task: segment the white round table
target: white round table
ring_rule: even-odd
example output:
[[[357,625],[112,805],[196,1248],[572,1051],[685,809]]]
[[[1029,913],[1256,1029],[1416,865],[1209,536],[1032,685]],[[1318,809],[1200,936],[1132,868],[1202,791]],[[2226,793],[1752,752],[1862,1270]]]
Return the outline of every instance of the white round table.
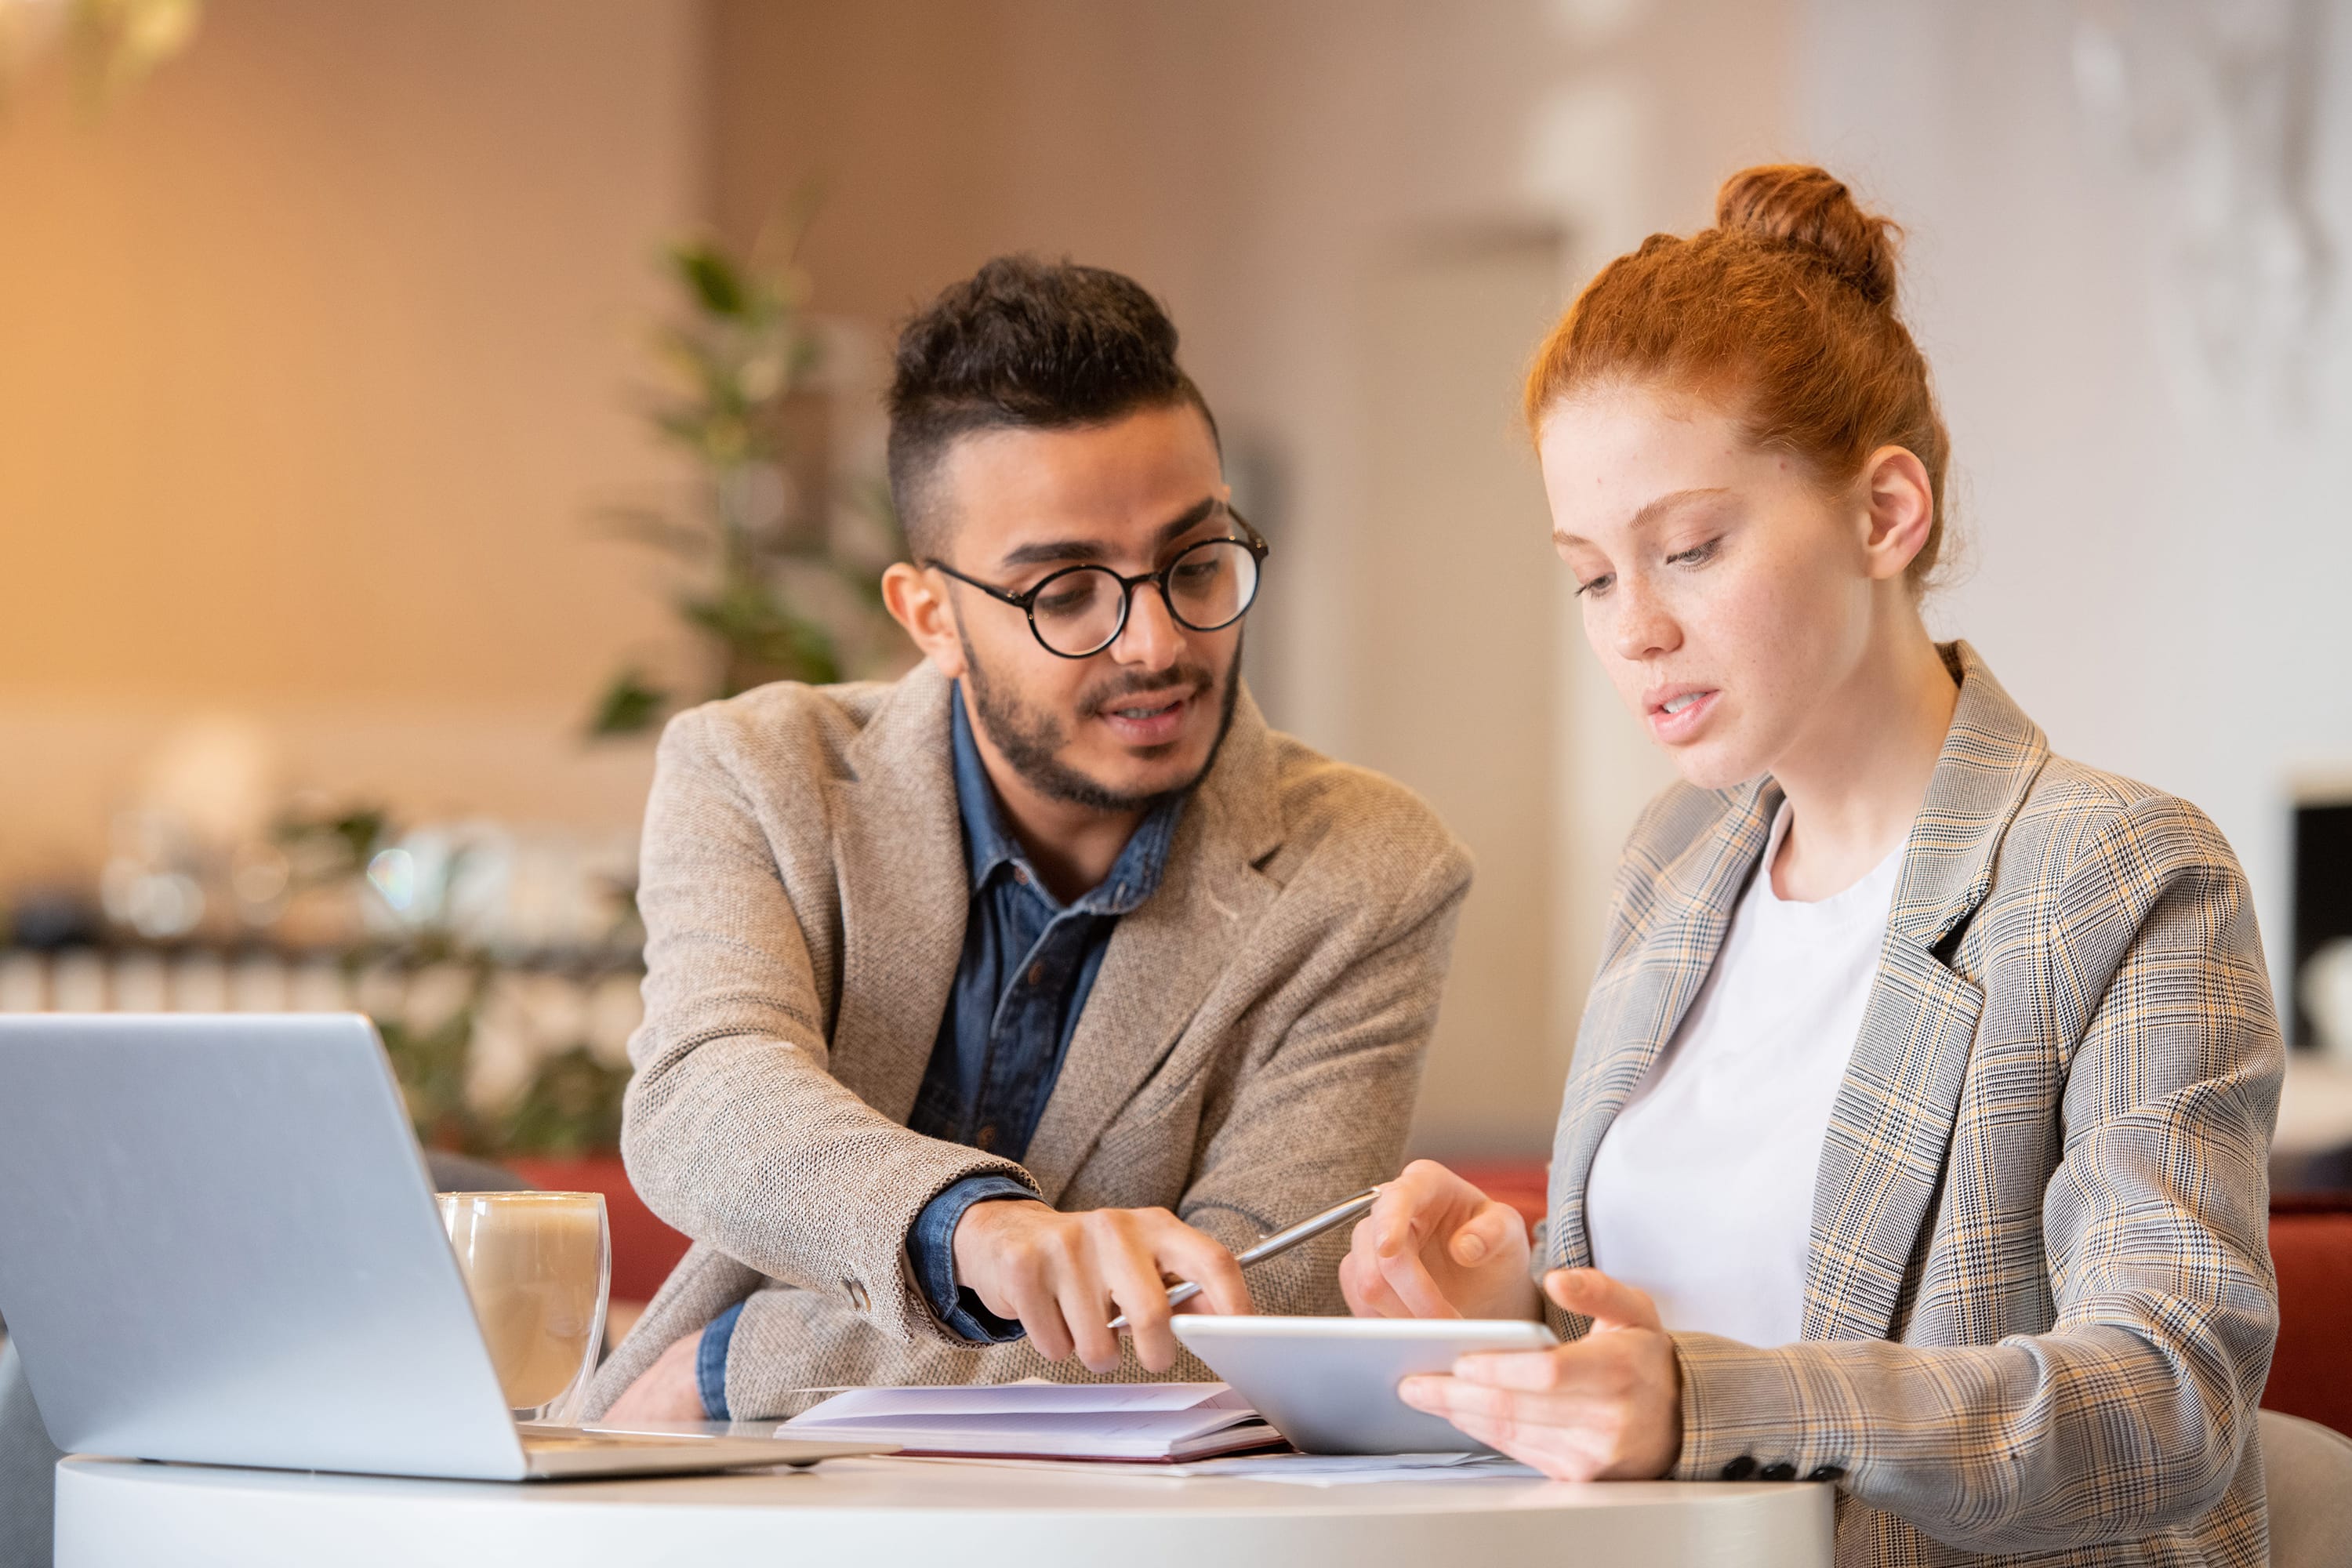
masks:
[[[845,1568],[1054,1568],[1054,1564],[1117,1563],[1121,1568],[1250,1568],[1332,1563],[1350,1568],[1545,1568],[1563,1563],[1821,1568],[1832,1560],[1832,1490],[1801,1483],[1557,1483],[1507,1478],[1363,1483],[1323,1488],[1239,1479],[1155,1476],[1124,1468],[1087,1473],[895,1458],[835,1459],[809,1470],[619,1481],[498,1484],[293,1473],[73,1458],[58,1468],[57,1568],[180,1564],[433,1568],[542,1563],[567,1568],[675,1564],[713,1568],[745,1561]]]

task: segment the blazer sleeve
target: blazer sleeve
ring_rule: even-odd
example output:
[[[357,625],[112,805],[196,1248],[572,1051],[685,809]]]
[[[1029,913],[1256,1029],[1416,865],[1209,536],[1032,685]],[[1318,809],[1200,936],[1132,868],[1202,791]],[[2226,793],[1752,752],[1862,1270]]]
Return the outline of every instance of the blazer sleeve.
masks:
[[[1314,998],[1266,1048],[1238,1063],[1205,1105],[1195,1160],[1179,1216],[1238,1253],[1265,1234],[1394,1176],[1400,1164],[1439,1004],[1456,921],[1472,876],[1466,853],[1443,834],[1405,895],[1327,964],[1306,966],[1297,982],[1315,987]],[[1346,1315],[1336,1273],[1351,1235],[1343,1227],[1251,1269],[1248,1280],[1255,1310],[1277,1315]]]
[[[1931,1347],[1885,1342],[1807,1342],[1767,1351],[1695,1332],[1675,1336],[1683,1375],[1684,1448],[1675,1476],[1695,1480],[1782,1463],[1801,1478],[1838,1471],[1853,1496],[1953,1546],[1975,1552],[2038,1552],[2139,1536],[2192,1521],[2222,1497],[2252,1432],[2276,1331],[2276,1292],[2267,1248],[2267,1153],[2283,1068],[2282,1047],[2244,877],[2217,829],[2185,803],[2158,797],[2120,810],[2065,873],[2046,961],[2054,1012],[2081,1018],[2058,1107],[2062,1155],[2043,1197],[2042,1226],[2054,1311],[2052,1330],[1979,1346]]]
[[[662,740],[645,825],[638,904],[647,931],[645,1021],[629,1046],[636,1071],[625,1094],[622,1144],[632,1182],[656,1215],[679,1230],[784,1283],[825,1293],[868,1316],[877,1331],[900,1340],[923,1335],[961,1344],[929,1312],[905,1258],[905,1237],[930,1198],[969,1175],[1003,1174],[1034,1188],[1016,1163],[913,1132],[866,1104],[829,1072],[825,1012],[803,927],[779,868],[777,852],[697,710],[672,721]]]

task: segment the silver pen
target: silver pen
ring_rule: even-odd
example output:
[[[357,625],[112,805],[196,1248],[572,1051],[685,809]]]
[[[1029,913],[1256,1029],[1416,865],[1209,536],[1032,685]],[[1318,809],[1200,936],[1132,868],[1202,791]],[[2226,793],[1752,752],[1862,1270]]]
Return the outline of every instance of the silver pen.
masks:
[[[1377,1185],[1265,1238],[1235,1257],[1236,1264],[1244,1268],[1289,1250],[1368,1212],[1381,1194]],[[1167,1297],[1171,1307],[1190,1300],[1201,1293],[1202,1286],[1186,1280],[1171,1289]],[[1129,1328],[1126,1314],[1120,1314],[1108,1326],[1115,1331]]]

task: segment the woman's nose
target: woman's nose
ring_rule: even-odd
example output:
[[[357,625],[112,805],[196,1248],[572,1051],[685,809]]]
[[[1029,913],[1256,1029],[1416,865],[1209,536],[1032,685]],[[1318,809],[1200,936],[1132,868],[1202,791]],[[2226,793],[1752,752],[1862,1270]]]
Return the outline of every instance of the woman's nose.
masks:
[[[1616,653],[1627,660],[1639,660],[1674,652],[1681,641],[1678,623],[1649,587],[1628,579],[1621,581],[1612,633]]]

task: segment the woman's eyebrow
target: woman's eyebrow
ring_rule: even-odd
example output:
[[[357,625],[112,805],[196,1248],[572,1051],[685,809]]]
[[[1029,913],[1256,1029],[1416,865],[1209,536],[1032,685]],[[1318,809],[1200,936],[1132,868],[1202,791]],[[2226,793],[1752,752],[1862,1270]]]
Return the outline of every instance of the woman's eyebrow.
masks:
[[[1667,493],[1654,499],[1636,510],[1628,521],[1627,528],[1637,530],[1651,526],[1666,515],[1696,500],[1730,495],[1730,490],[1721,487],[1686,489]],[[1561,546],[1591,546],[1591,541],[1555,527],[1552,535],[1555,544]]]

